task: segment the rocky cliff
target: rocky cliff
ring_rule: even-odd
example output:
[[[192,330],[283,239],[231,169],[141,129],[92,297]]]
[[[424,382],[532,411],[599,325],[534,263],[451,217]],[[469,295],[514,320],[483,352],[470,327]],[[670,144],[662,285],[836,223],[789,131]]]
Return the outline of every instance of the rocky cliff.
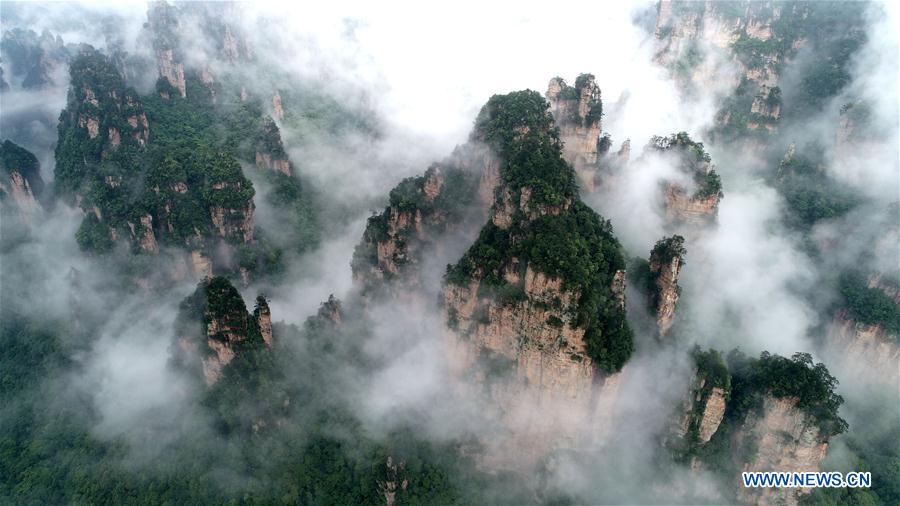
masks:
[[[658,241],[651,252],[649,264],[651,277],[653,284],[650,295],[650,306],[656,315],[657,328],[660,337],[664,337],[674,323],[675,310],[681,291],[678,285],[678,277],[684,262],[685,249],[683,236],[675,235],[675,236]]]
[[[574,86],[569,86],[561,77],[551,78],[546,95],[553,116],[560,131],[560,137],[563,143],[563,153],[566,160],[574,167],[582,185],[588,192],[593,190],[595,182],[601,130],[601,121],[603,112],[600,89],[592,74],[580,74],[576,80]]]
[[[754,447],[755,451],[743,464],[742,471],[747,472],[773,471],[792,472],[817,472],[827,453],[829,435],[823,433],[817,425],[814,417],[798,408],[799,399],[795,397],[778,398],[768,395],[764,398],[761,412],[748,415],[736,439],[738,445]],[[736,484],[739,498],[745,503],[762,505],[771,504],[798,504],[800,494],[810,493],[810,489],[744,488],[741,482]]]
[[[860,4],[831,5],[812,2],[715,2],[663,1],[658,3],[655,33],[657,44],[656,61],[669,69],[689,94],[715,90],[726,95],[717,114],[717,132],[729,138],[750,133],[760,137],[774,132],[782,121],[785,111],[795,116],[809,113],[809,106],[820,106],[847,83],[849,57],[860,45],[863,33],[865,7]],[[797,80],[797,72],[788,72],[801,49],[817,62],[799,70],[802,77]],[[782,93],[783,86],[791,86],[791,93]],[[788,95],[792,102],[783,104],[783,95]],[[785,74],[793,77],[785,81]]]
[[[845,360],[857,364],[865,364],[860,369],[869,380],[890,385],[896,385],[900,375],[900,347],[897,336],[889,334],[882,325],[860,323],[853,319],[845,309],[837,313],[833,321],[828,335],[831,345],[843,355]]]
[[[216,256],[227,258],[235,245],[248,245],[256,242],[252,183],[243,176],[240,165],[232,154],[195,141],[188,149],[182,144],[173,145],[167,137],[162,145],[155,142],[144,105],[133,89],[128,87],[111,61],[96,51],[88,50],[79,55],[71,65],[71,88],[67,105],[61,116],[55,173],[58,193],[85,210],[85,217],[76,238],[84,249],[102,253],[112,251],[117,243],[127,243],[132,252],[158,256],[167,246],[185,250],[172,252],[176,259],[166,268],[170,278],[182,279],[190,273],[199,278],[212,273],[212,259]],[[168,122],[158,127],[167,134],[181,126],[165,115]],[[238,270],[226,261],[222,267],[226,270]]]
[[[70,67],[70,90],[66,108],[61,115],[59,127],[58,166],[56,170],[60,184],[64,190],[76,191],[83,176],[95,165],[110,157],[114,151],[123,144],[137,148],[143,148],[149,140],[150,134],[149,123],[143,105],[136,92],[125,84],[118,70],[109,59],[91,48],[85,48],[73,61]]]
[[[666,443],[676,451],[677,455],[688,456],[695,455],[698,449],[707,444],[721,425],[731,393],[731,376],[720,354],[715,350],[702,351],[697,347],[692,351],[693,373],[689,389],[673,419],[672,433]],[[697,457],[691,456],[691,467],[699,465]]]
[[[270,347],[273,341],[271,315],[266,299],[260,296],[253,314],[249,314],[240,295],[227,279],[222,277],[212,277],[201,282],[193,294],[181,303],[176,324],[178,360],[183,364],[199,363],[199,369],[207,386],[215,384],[221,377],[225,369],[239,354],[263,347]]]
[[[669,181],[664,184],[664,201],[667,219],[670,225],[685,224],[697,226],[715,222],[719,202],[723,196],[721,181],[709,155],[705,150],[703,144],[692,140],[688,134],[683,132],[665,137],[654,137],[648,147],[649,150],[664,153],[680,172],[689,178],[688,183]]]
[[[668,68],[689,90],[720,89],[725,82],[734,93],[716,116],[721,125],[737,130],[757,130],[774,131],[781,114],[780,72],[785,62],[805,41],[799,36],[792,40],[785,40],[780,21],[784,7],[762,2],[684,2],[660,1],[656,29],[658,44],[656,60]]]
[[[37,89],[56,84],[63,84],[64,68],[77,50],[77,46],[64,44],[63,40],[59,34],[54,36],[49,30],[44,29],[39,36],[35,31],[18,28],[4,31],[0,45],[2,51],[3,61],[8,63],[9,74],[8,78],[25,89]]]
[[[42,209],[40,200],[44,189],[44,184],[40,174],[40,166],[38,160],[32,153],[10,141],[6,140],[0,146],[0,204],[5,208],[9,205],[25,223],[30,223],[36,216],[40,214]]]
[[[573,168],[567,163],[546,102],[533,91],[492,97],[477,118],[474,136],[495,149],[502,161],[490,220],[461,260],[448,271],[443,297],[450,344],[460,369],[485,386],[504,423],[510,428],[510,439],[496,442],[492,465],[526,467],[559,445],[571,447],[596,435],[592,422],[604,418],[603,390],[614,391],[615,376],[632,352],[631,332],[624,320],[624,259],[608,223],[579,201]]]
[[[161,95],[168,98],[170,94],[170,89],[175,90],[182,98],[186,97],[185,68],[179,50],[178,38],[179,30],[179,23],[176,10],[164,0],[149,3],[148,12],[148,26],[152,34],[153,46],[156,56],[156,60],[160,78],[168,86],[158,87]]]
[[[789,359],[763,352],[758,359],[746,357],[736,350],[728,354],[727,368],[715,350],[702,352],[696,347],[692,355],[697,366],[690,393],[674,420],[675,449],[677,456],[690,463],[693,469],[702,468],[718,473],[731,484],[737,501],[750,504],[796,504],[800,496],[810,490],[782,488],[745,488],[739,478],[742,471],[817,471],[826,454],[830,438],[845,431],[848,425],[836,413],[844,400],[833,392],[838,382],[821,363],[815,364],[809,354],[798,353]]]
[[[384,286],[385,280],[396,286],[409,287],[420,286],[422,273],[419,267],[426,253],[440,249],[448,234],[462,227],[468,219],[484,219],[496,185],[497,160],[489,151],[470,144],[462,147],[445,162],[433,165],[422,176],[406,179],[390,192],[389,205],[380,213],[369,218],[362,242],[355,249],[352,263],[354,279],[366,290],[377,289]]]
[[[896,385],[900,378],[900,284],[880,272],[865,277],[860,274],[846,273],[840,279],[840,290],[843,300],[841,306],[836,312],[828,333],[827,341],[833,351],[852,367],[855,372],[868,381],[885,385]]]
[[[256,144],[255,157],[255,161],[257,166],[263,169],[276,171],[288,176],[292,174],[290,162],[284,147],[279,130],[273,119],[267,116],[263,119],[258,139]]]

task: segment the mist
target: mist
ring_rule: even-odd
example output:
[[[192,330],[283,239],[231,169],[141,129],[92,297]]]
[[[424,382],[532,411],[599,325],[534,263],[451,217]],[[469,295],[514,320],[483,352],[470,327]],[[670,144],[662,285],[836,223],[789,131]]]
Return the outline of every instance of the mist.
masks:
[[[656,240],[685,232],[687,255],[680,282],[683,292],[677,315],[690,340],[664,344],[645,331],[635,336],[637,351],[619,375],[618,396],[602,428],[585,428],[583,451],[556,453],[539,467],[547,501],[557,494],[580,502],[657,503],[681,498],[686,502],[722,502],[729,484],[665,457],[663,441],[694,375],[688,353],[694,344],[726,351],[737,347],[749,354],[810,352],[841,379],[840,391],[848,400],[861,397],[873,385],[854,373],[858,368],[821,344],[838,296],[834,273],[864,263],[883,272],[897,269],[897,242],[865,257],[887,227],[896,227],[900,169],[898,138],[897,61],[900,14],[893,3],[870,6],[868,40],[853,58],[850,82],[813,117],[779,127],[776,156],[754,145],[718,141],[711,133],[740,69],[714,47],[701,47],[701,75],[719,77],[700,92],[688,90],[656,61],[658,48],[652,29],[656,2],[594,3],[561,9],[530,1],[511,8],[467,1],[439,6],[403,1],[388,7],[360,1],[309,5],[268,2],[216,4],[245,36],[254,58],[232,72],[273,116],[269,94],[274,90],[330,101],[353,111],[364,125],[332,132],[308,118],[276,121],[295,174],[320,204],[320,241],[287,257],[280,279],[255,281],[238,287],[250,312],[256,294],[265,294],[285,342],[279,344],[280,390],[294,393],[316,382],[317,403],[349,413],[375,441],[408,429],[423,441],[453,445],[465,440],[490,454],[492,438],[503,439],[505,417],[463,371],[455,370],[439,300],[445,266],[460,259],[484,223],[470,223],[440,239],[422,255],[423,284],[407,292],[367,301],[352,277],[350,262],[372,212],[382,212],[392,187],[448,156],[467,140],[478,110],[494,94],[529,88],[544,93],[551,77],[594,73],[605,105],[603,132],[612,135],[614,150],[630,139],[632,158],[596,191],[581,190],[582,199],[610,222],[628,257],[647,258]],[[197,287],[192,279],[149,289],[122,280],[120,269],[80,249],[75,238],[83,214],[69,201],[46,209],[39,225],[23,231],[3,223],[3,306],[29,318],[60,323],[68,361],[64,375],[41,380],[41,391],[53,398],[51,415],[73,411],[88,420],[93,438],[124,447],[116,460],[123,468],[160,474],[168,452],[186,442],[234,456],[240,452],[223,439],[212,417],[200,408],[204,394],[185,372],[172,367],[177,307]],[[66,44],[89,44],[108,53],[121,49],[134,58],[134,73],[126,80],[141,93],[153,93],[154,57],[146,31],[146,3],[95,2],[90,4],[4,2],[3,30],[19,27],[58,34]],[[644,148],[653,136],[683,131],[705,144],[725,189],[714,226],[683,232],[667,223],[660,184],[668,181],[692,188],[673,157]],[[784,221],[789,207],[771,178],[791,142],[800,150],[824,145],[822,172],[862,196],[864,203],[841,217],[817,222],[805,237]],[[46,87],[26,90],[2,60],[10,90],[2,92],[0,134],[36,153],[44,181],[52,182],[59,113],[66,106],[67,64],[57,64]],[[254,182],[257,227],[281,247],[298,242],[267,198],[273,187],[246,165],[243,172]],[[226,72],[197,15],[181,24],[185,65]],[[843,151],[836,141],[843,104],[869,103],[872,111],[866,141]],[[356,320],[325,343],[306,325],[332,294]],[[207,471],[224,490],[266,487],[234,462],[220,462]],[[301,442],[316,416],[293,400],[277,429]],[[567,415],[562,403],[515,414],[522,423]],[[854,428],[872,403],[850,400],[841,410]],[[629,319],[646,320],[641,293],[629,286]],[[839,438],[828,459],[847,467],[854,454]],[[825,261],[809,255],[808,243],[833,244]],[[334,434],[352,446],[353,438],[336,429]],[[265,447],[247,460],[265,461]],[[516,378],[506,378],[499,388],[512,388]]]

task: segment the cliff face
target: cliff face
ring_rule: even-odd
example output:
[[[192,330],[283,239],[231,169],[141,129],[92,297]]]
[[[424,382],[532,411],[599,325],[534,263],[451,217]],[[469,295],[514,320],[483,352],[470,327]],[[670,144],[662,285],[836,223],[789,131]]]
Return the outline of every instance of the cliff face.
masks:
[[[0,147],[0,191],[0,201],[4,204],[10,202],[17,213],[25,223],[30,223],[42,210],[40,200],[45,185],[40,175],[40,168],[37,158],[30,152],[6,139]]]
[[[798,399],[793,397],[777,398],[765,396],[761,413],[748,416],[737,436],[738,444],[754,447],[756,451],[750,459],[744,463],[742,471],[750,472],[773,471],[798,472],[817,471],[827,452],[828,438],[822,434],[811,416],[797,408]],[[807,489],[747,488],[737,483],[738,498],[749,504],[797,504],[801,494],[811,492]]]
[[[61,144],[72,143],[90,144],[80,148],[94,161],[102,160],[123,143],[144,147],[149,140],[150,130],[148,120],[142,104],[134,90],[127,87],[118,71],[108,59],[92,49],[85,49],[73,62],[70,69],[71,82],[69,99],[59,127]],[[67,176],[76,177],[81,174],[63,174]],[[71,184],[66,179],[63,184]]]
[[[220,379],[225,369],[238,354],[245,353],[254,348],[270,347],[273,341],[271,315],[267,302],[260,296],[253,314],[249,314],[240,295],[225,277],[213,277],[201,282],[196,291],[181,304],[176,325],[179,357],[182,362],[191,362],[198,360],[206,386],[212,386]]]
[[[855,364],[861,364],[860,371],[869,381],[890,385],[896,385],[900,378],[900,346],[896,335],[891,335],[882,325],[861,323],[854,320],[848,310],[841,310],[836,313],[828,334],[829,341],[836,351],[842,355],[846,361]]]
[[[490,221],[457,265],[449,269],[443,295],[443,305],[448,327],[448,340],[460,370],[486,388],[502,422],[509,430],[509,438],[492,442],[486,461],[489,466],[524,468],[557,447],[572,447],[602,434],[601,421],[614,400],[617,373],[631,352],[630,330],[624,322],[624,264],[607,224],[578,200],[572,168],[562,158],[562,147],[552,130],[552,122],[543,99],[522,92],[493,97],[480,114],[473,134],[494,145],[502,160]],[[562,265],[575,267],[583,279],[554,262],[545,262],[545,254],[556,255]],[[541,172],[526,176],[526,167],[541,167]],[[594,264],[602,250],[608,264]],[[554,250],[555,245],[575,249]]]
[[[677,235],[670,238],[660,240],[655,246],[651,253],[649,265],[651,275],[656,289],[651,295],[651,306],[655,311],[659,336],[664,337],[674,322],[675,309],[680,295],[680,288],[677,283],[685,252],[683,237]]]
[[[690,431],[695,430],[697,443],[704,444],[708,442],[721,424],[726,408],[726,392],[723,388],[717,387],[707,388],[706,379],[701,378],[692,386],[690,394],[684,401],[682,415],[677,425],[675,432],[676,437],[683,438],[694,435]]]
[[[449,330],[448,334],[456,364],[464,374],[490,391],[491,402],[501,421],[509,430],[508,438],[488,443],[489,450],[483,462],[490,467],[526,469],[555,448],[576,448],[578,444],[591,442],[604,435],[608,428],[603,420],[611,413],[616,395],[619,374],[605,374],[588,352],[584,327],[577,325],[572,316],[578,301],[578,295],[563,288],[561,279],[547,276],[527,266],[521,275],[513,268],[504,270],[504,279],[521,287],[522,293],[507,300],[475,279],[469,286],[448,285],[443,295]]]
[[[250,199],[245,201],[226,204],[212,204],[209,209],[212,225],[219,236],[235,242],[246,243],[252,242],[254,235],[253,214],[255,207],[254,202]],[[224,181],[211,184],[212,192],[242,193],[244,189],[244,181]]]
[[[164,0],[150,3],[148,10],[148,25],[152,33],[153,45],[160,77],[170,86],[179,93],[182,98],[186,97],[186,88],[184,66],[178,53],[178,20],[176,10]],[[169,97],[169,92],[161,89],[161,94],[165,97]]]
[[[122,250],[140,254],[158,255],[168,246],[166,254],[175,258],[165,268],[168,278],[179,280],[189,275],[199,278],[212,274],[212,258],[227,258],[235,245],[255,244],[253,185],[243,175],[240,164],[230,153],[201,144],[187,149],[155,145],[144,108],[133,89],[125,86],[118,71],[109,59],[90,49],[82,53],[71,65],[71,88],[67,107],[61,116],[56,154],[56,184],[60,194],[82,208],[86,214],[76,237],[82,248],[100,253],[111,252],[118,242],[131,246]],[[226,261],[221,268],[238,270]]]
[[[696,450],[707,444],[722,424],[731,392],[731,377],[720,354],[715,350],[701,351],[698,346],[692,353],[694,371],[690,386],[673,421],[671,435],[672,439],[667,438],[667,445],[686,456],[696,455]],[[692,468],[698,466],[699,462],[696,457],[691,457]]]
[[[281,96],[278,90],[275,90],[271,98],[272,105],[275,116],[277,118],[280,120],[284,120],[284,111]]]
[[[720,179],[703,144],[692,140],[686,133],[682,132],[665,137],[654,137],[648,148],[669,156],[680,172],[689,177],[692,189],[686,188],[684,184],[668,181],[664,185],[664,201],[667,220],[670,225],[685,224],[698,226],[715,222],[719,202],[723,196]]]
[[[813,2],[712,2],[664,1],[658,3],[655,33],[657,44],[656,61],[670,70],[689,95],[717,90],[726,95],[716,116],[717,132],[732,140],[746,134],[745,140],[757,140],[775,132],[785,115],[796,117],[809,114],[811,105],[820,106],[843,87],[850,57],[865,37],[865,6],[861,4],[832,5]],[[794,72],[788,71],[801,49],[814,64]],[[792,92],[783,94],[792,101],[783,104],[782,88],[789,85]],[[810,83],[814,81],[820,85],[814,90]]]
[[[676,184],[668,183],[665,190],[665,200],[666,218],[671,223],[682,223],[692,225],[702,225],[714,221],[717,215],[719,196],[713,195],[706,197],[691,197],[684,188]]]
[[[55,78],[59,78],[60,71],[69,61],[76,50],[74,45],[66,46],[60,35],[54,36],[46,29],[39,35],[32,30],[17,28],[10,30],[5,30],[0,45],[4,61],[8,62],[10,73],[7,77],[21,83],[21,87],[25,89],[37,89],[56,84]]]
[[[546,95],[547,100],[550,104],[550,110],[560,130],[560,137],[564,144],[563,149],[564,157],[575,169],[584,188],[591,192],[594,188],[598,158],[598,145],[600,140],[602,111],[601,93],[593,75],[583,74],[576,79],[574,87],[568,85],[562,78],[556,77],[550,81]]]
[[[729,2],[727,6],[716,2],[684,2],[660,1],[655,34],[658,42],[656,57],[657,62],[670,69],[690,90],[716,89],[726,82],[733,90],[741,86],[748,91],[748,100],[742,100],[738,106],[723,108],[717,119],[724,125],[738,123],[749,130],[765,129],[773,132],[781,113],[781,101],[779,83],[781,69],[785,62],[805,41],[802,37],[792,40],[784,40],[784,34],[775,32],[775,27],[781,27],[782,7],[760,2],[755,5],[750,2]],[[714,62],[718,59],[727,62],[736,69],[732,71]]]
[[[425,252],[440,248],[447,233],[459,228],[467,217],[484,216],[488,205],[482,200],[485,195],[493,196],[493,175],[497,160],[486,151],[464,146],[444,164],[435,164],[419,177],[406,179],[391,191],[389,204],[382,213],[370,217],[361,243],[354,252],[352,267],[355,281],[368,290],[384,287],[386,281],[401,287],[420,287],[422,274],[420,267]]]
[[[269,170],[273,170],[289,176],[292,174],[290,162],[282,141],[279,129],[271,117],[265,117],[263,120],[260,134],[257,143],[255,155],[256,165],[262,169]]]
[[[892,270],[887,273],[875,272],[866,276],[859,272],[844,272],[839,279],[841,305],[836,311],[827,335],[827,342],[832,353],[842,361],[849,372],[874,385],[896,385],[900,378],[900,284],[897,280],[897,270]],[[876,251],[881,247],[886,247],[884,259],[895,256],[897,249],[896,230],[889,229],[876,241],[874,247]],[[879,244],[886,238],[888,244]]]
[[[817,471],[826,454],[829,439],[847,429],[846,422],[836,414],[844,399],[834,393],[836,379],[830,375],[823,364],[815,364],[808,354],[799,353],[790,358],[762,353],[758,359],[746,357],[736,350],[728,354],[727,365],[717,350],[702,351],[696,346],[692,352],[694,371],[689,392],[673,417],[666,443],[678,460],[690,465],[693,470],[705,469],[718,474],[732,484],[735,500],[749,504],[797,504],[799,495],[810,490],[745,488],[740,478],[742,472],[776,471],[789,472]]]

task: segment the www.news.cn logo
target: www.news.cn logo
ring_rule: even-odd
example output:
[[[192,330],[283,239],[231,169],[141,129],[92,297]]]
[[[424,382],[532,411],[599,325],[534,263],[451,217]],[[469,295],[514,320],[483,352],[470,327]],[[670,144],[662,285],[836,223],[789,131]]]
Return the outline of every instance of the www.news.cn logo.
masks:
[[[836,488],[848,487],[853,488],[869,488],[871,484],[871,472],[849,472],[845,474],[838,472],[742,472],[744,488],[821,488],[825,487]]]

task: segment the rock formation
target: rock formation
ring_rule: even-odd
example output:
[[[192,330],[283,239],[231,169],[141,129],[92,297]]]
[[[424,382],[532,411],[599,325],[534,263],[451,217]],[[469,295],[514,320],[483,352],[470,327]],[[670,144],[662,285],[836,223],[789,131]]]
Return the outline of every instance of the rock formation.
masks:
[[[836,314],[829,333],[829,340],[832,346],[848,361],[855,364],[865,364],[860,369],[864,376],[872,381],[895,386],[900,376],[900,347],[897,336],[889,334],[881,325],[860,323],[851,318],[845,309]]]
[[[178,20],[175,9],[164,0],[152,2],[148,8],[148,25],[152,33],[153,45],[160,77],[168,86],[177,91],[182,98],[186,97],[186,87],[184,65],[178,53]],[[159,91],[165,97],[169,97],[169,91],[164,88]]]
[[[462,259],[448,271],[443,300],[450,344],[460,370],[485,386],[510,433],[510,440],[495,441],[487,461],[498,466],[527,467],[556,447],[572,447],[602,431],[591,425],[602,419],[614,396],[617,374],[631,353],[631,334],[624,320],[624,261],[608,224],[578,200],[574,171],[562,158],[562,149],[543,99],[525,92],[493,97],[480,113],[473,135],[493,146],[503,160],[490,221]],[[544,256],[557,244],[570,249],[576,244],[585,244],[586,250],[558,249],[554,261],[547,263]],[[526,167],[541,167],[541,171],[529,177],[524,174]],[[594,263],[600,250],[604,252],[604,265]]]
[[[764,397],[761,413],[753,413],[748,416],[737,436],[736,444],[756,448],[752,457],[745,462],[742,471],[747,472],[776,471],[787,472],[814,472],[820,470],[819,466],[826,456],[828,445],[828,436],[822,433],[812,416],[798,408],[799,399],[794,397],[777,398],[768,395]],[[810,489],[768,488],[746,488],[740,483],[736,483],[737,495],[745,503],[762,505],[769,504],[798,504],[800,494],[810,493]]]
[[[5,61],[9,63],[10,73],[7,77],[16,79],[15,83],[20,83],[23,89],[38,89],[57,84],[62,84],[54,81],[60,77],[59,73],[70,60],[77,46],[73,45],[66,46],[59,34],[55,36],[46,29],[39,35],[32,30],[15,28],[4,31],[0,45]]]
[[[178,360],[183,364],[189,364],[198,359],[203,378],[207,386],[212,386],[221,378],[226,368],[238,354],[247,353],[252,349],[271,346],[273,341],[271,315],[267,302],[263,297],[258,297],[254,314],[249,314],[240,295],[227,279],[222,277],[212,277],[201,282],[193,294],[181,303],[176,328],[178,339]]]
[[[126,86],[119,72],[109,59],[91,48],[85,48],[73,62],[70,67],[71,80],[70,85],[71,93],[59,125],[61,150],[79,150],[86,160],[63,160],[63,170],[74,174],[64,174],[63,185],[71,187],[73,182],[68,180],[81,175],[90,161],[99,161],[107,156],[124,142],[140,147],[146,146],[150,134],[149,123],[141,102],[134,90]],[[84,142],[99,138],[99,142]]]
[[[284,112],[280,93],[276,90],[273,94],[271,100],[275,117],[280,120],[284,120]]]
[[[680,414],[674,418],[673,435],[675,439],[669,445],[688,455],[695,453],[696,449],[708,443],[721,424],[725,415],[726,405],[731,393],[731,377],[720,354],[715,350],[701,351],[698,346],[692,353],[694,371],[689,390],[680,407]],[[696,466],[696,457],[691,465]]]
[[[266,116],[263,120],[260,133],[257,142],[255,154],[255,161],[257,166],[263,169],[276,171],[289,176],[292,174],[290,162],[284,147],[278,127],[271,117]]]
[[[241,203],[241,205],[226,205],[212,204],[209,209],[213,228],[220,237],[246,243],[252,242],[254,237],[253,213],[255,208],[252,199]],[[239,193],[243,191],[243,181],[213,183],[211,187],[213,192],[234,193]]]
[[[550,109],[560,130],[560,137],[564,144],[563,151],[565,159],[574,166],[583,187],[589,191],[593,190],[595,181],[601,130],[602,108],[601,93],[592,74],[580,74],[576,80],[574,87],[570,86],[560,77],[553,78],[549,83],[546,97],[550,104]]]
[[[670,225],[686,224],[696,226],[715,222],[718,210],[718,204],[722,197],[721,181],[702,143],[693,141],[686,133],[682,132],[665,137],[654,137],[647,150],[659,152],[672,157],[672,161],[683,174],[689,178],[692,190],[682,183],[669,181],[664,185],[664,201],[667,220]]]
[[[686,252],[684,248],[684,238],[676,234],[675,236],[658,241],[651,252],[649,267],[654,286],[650,296],[650,308],[655,312],[659,336],[664,337],[672,326],[676,307],[680,294],[680,288],[677,283],[680,270],[684,263],[683,259]]]
[[[814,364],[810,355],[799,353],[789,359],[764,352],[758,359],[746,357],[736,350],[730,353],[726,364],[716,350],[702,351],[696,346],[692,353],[694,368],[690,390],[672,420],[670,432],[664,440],[677,459],[690,464],[691,468],[719,473],[731,483],[735,498],[745,504],[797,504],[799,496],[809,490],[786,488],[745,488],[740,479],[740,472],[767,471],[797,472],[816,471],[825,457],[830,438],[847,430],[847,424],[836,414],[843,400],[833,392],[837,381],[822,364]]]
[[[144,107],[133,89],[125,86],[121,76],[109,59],[91,49],[79,55],[71,65],[71,92],[60,122],[55,171],[58,193],[81,207],[86,214],[77,236],[81,248],[103,253],[112,251],[117,243],[128,242],[130,252],[158,256],[166,246],[182,249],[171,253],[175,258],[169,271],[170,279],[182,279],[190,273],[199,278],[212,274],[212,260],[230,257],[236,245],[256,244],[254,189],[251,182],[243,176],[240,164],[231,154],[205,145],[155,151],[147,149],[152,140]],[[239,268],[226,261],[216,267],[237,272]],[[249,282],[249,271],[244,276]]]
[[[322,303],[317,313],[318,317],[326,319],[337,326],[341,325],[343,318],[342,306],[340,300],[336,299],[332,293],[327,300]]]
[[[655,32],[657,43],[656,61],[668,69],[689,95],[718,89],[730,95],[722,102],[716,117],[719,131],[731,139],[749,133],[742,140],[753,142],[776,131],[786,106],[802,111],[804,98],[793,96],[795,104],[782,104],[781,86],[793,83],[784,79],[784,71],[803,49],[808,57],[822,62],[822,72],[834,72],[843,64],[833,51],[835,47],[852,48],[858,45],[865,21],[864,6],[847,4],[838,7],[814,2],[779,3],[741,1],[729,2],[709,1],[697,2],[662,0],[658,5]],[[815,79],[825,81],[832,78],[816,74]]]
[[[405,464],[402,462],[394,463],[392,457],[388,457],[385,466],[385,478],[378,482],[379,490],[383,495],[386,506],[393,506],[396,502],[398,492],[406,491],[408,484],[408,480],[404,477],[405,471]]]
[[[461,227],[466,218],[478,219],[486,214],[490,201],[486,197],[493,198],[497,160],[485,150],[465,146],[446,162],[432,165],[423,176],[406,179],[390,192],[389,204],[382,213],[369,217],[362,243],[355,248],[352,265],[354,278],[365,290],[378,289],[388,281],[393,285],[404,287],[421,286],[420,264],[426,251],[441,247],[440,242],[446,233]]]
[[[753,88],[748,110],[738,110],[749,119],[745,127],[752,131],[763,127],[772,131],[780,115],[781,102],[779,84],[781,66],[790,55],[784,52],[781,45],[770,43],[774,36],[773,26],[777,25],[783,8],[734,2],[726,8],[714,2],[694,2],[660,1],[658,9],[656,32],[658,46],[656,61],[673,71],[676,77],[693,89],[716,89],[726,82],[734,90],[744,81],[744,88]],[[721,123],[733,122],[736,111],[726,110],[719,115]],[[717,59],[727,60],[738,68],[736,73],[723,70],[728,67],[715,64]]]
[[[31,223],[34,218],[41,213],[42,209],[40,201],[44,186],[40,173],[40,166],[38,160],[32,153],[10,141],[6,140],[0,146],[0,201],[5,209],[8,202],[24,223]]]

